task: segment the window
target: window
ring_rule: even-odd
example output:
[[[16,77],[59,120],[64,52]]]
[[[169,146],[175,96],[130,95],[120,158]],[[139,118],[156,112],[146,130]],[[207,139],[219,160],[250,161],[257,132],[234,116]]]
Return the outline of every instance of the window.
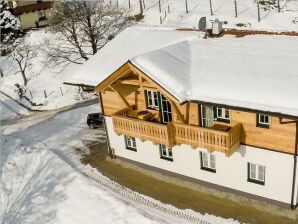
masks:
[[[257,114],[257,127],[268,128],[270,127],[270,119],[269,115],[265,114]]]
[[[224,108],[220,107],[216,107],[216,116],[218,121],[225,122],[229,123],[230,121],[230,114],[229,109]]]
[[[265,166],[255,164],[251,163],[248,163],[248,182],[251,182],[263,185],[265,184]]]
[[[136,145],[136,141],[134,137],[131,137],[125,136],[126,149],[132,150],[133,151],[137,151]]]
[[[147,108],[155,109],[158,110],[159,108],[158,92],[153,91],[149,90],[145,91],[147,106]]]
[[[45,20],[46,18],[46,16],[45,11],[38,11],[38,19],[41,20]]]
[[[173,161],[173,158],[172,149],[168,149],[166,146],[166,145],[161,144],[159,145],[160,151],[160,158],[163,159],[170,161]]]
[[[201,162],[201,169],[204,170],[212,172],[214,172],[215,174],[216,170],[216,163],[215,156],[214,154],[210,154],[205,152],[200,152]]]

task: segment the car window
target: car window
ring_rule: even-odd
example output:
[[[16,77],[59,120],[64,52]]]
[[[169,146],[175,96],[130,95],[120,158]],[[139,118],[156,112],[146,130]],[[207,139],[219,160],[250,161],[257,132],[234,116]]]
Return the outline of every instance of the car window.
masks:
[[[95,119],[99,119],[99,115],[97,114],[92,117]]]

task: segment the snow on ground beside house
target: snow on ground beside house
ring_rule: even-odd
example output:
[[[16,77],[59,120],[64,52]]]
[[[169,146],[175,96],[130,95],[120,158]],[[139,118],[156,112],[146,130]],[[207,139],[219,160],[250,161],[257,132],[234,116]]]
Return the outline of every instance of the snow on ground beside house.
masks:
[[[280,0],[281,12],[279,13],[277,9],[277,0],[274,5],[264,5],[260,4],[260,22],[258,22],[256,0],[237,0],[238,16],[236,19],[235,12],[234,0],[211,0],[213,12],[213,16],[211,16],[209,0],[187,0],[189,13],[186,13],[185,0],[161,0],[162,13],[159,12],[159,7],[158,0],[145,0],[145,8],[144,13],[145,17],[142,23],[148,25],[155,25],[160,26],[160,17],[162,18],[162,22],[161,26],[185,28],[193,28],[197,29],[199,20],[201,17],[206,16],[209,28],[211,26],[211,22],[217,18],[221,21],[225,21],[224,27],[229,28],[280,31],[298,31],[298,0]],[[139,13],[139,0],[130,0],[132,5],[132,13]],[[128,0],[121,0],[122,6],[128,8]],[[170,9],[170,13],[168,13],[168,5]],[[265,0],[259,2],[270,2]]]
[[[79,65],[75,64],[71,64],[65,67],[65,64],[61,64],[54,67],[49,67],[48,64],[43,62],[47,59],[46,52],[44,51],[45,45],[45,41],[49,39],[54,41],[56,37],[47,30],[47,28],[41,28],[43,29],[29,31],[25,36],[24,42],[35,48],[37,55],[32,62],[32,66],[27,69],[26,73],[29,80],[26,89],[26,96],[36,104],[43,104],[43,106],[38,107],[31,106],[29,102],[23,99],[21,102],[26,105],[35,109],[45,110],[58,108],[67,105],[73,104],[86,99],[93,98],[92,94],[87,94],[80,92],[78,87],[64,85],[63,82],[65,76],[74,73]],[[21,75],[18,71],[16,64],[12,63],[11,58],[7,56],[8,57],[1,57],[0,61],[0,65],[3,70],[4,76],[0,85],[1,90],[15,99],[20,100],[16,89],[15,84],[23,85],[23,81]],[[1,115],[1,117],[5,115]]]
[[[0,108],[1,120],[6,120],[11,119],[24,115],[30,115],[30,112],[25,108],[18,104],[14,101],[1,93],[0,94]]]
[[[3,224],[36,224],[54,223],[59,224],[104,223],[108,224],[113,223],[146,223],[186,223],[181,219],[166,214],[162,215],[144,207],[121,198],[111,191],[104,189],[101,185],[94,182],[81,174],[80,170],[87,166],[81,164],[79,154],[73,149],[77,148],[88,150],[83,141],[103,141],[103,132],[97,129],[90,131],[85,122],[86,114],[98,111],[98,105],[93,105],[58,114],[54,117],[50,116],[42,120],[38,117],[29,121],[7,126],[1,127],[0,188],[0,218]],[[210,215],[201,216],[215,223],[239,223]]]

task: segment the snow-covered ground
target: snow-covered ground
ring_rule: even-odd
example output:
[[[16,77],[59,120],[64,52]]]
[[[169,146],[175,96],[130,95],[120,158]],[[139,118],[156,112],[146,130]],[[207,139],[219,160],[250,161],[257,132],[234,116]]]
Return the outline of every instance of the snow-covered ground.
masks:
[[[150,208],[146,208],[126,200],[86,177],[82,172],[87,166],[81,164],[80,157],[74,148],[87,149],[84,141],[98,141],[104,138],[102,131],[98,130],[90,130],[85,123],[86,114],[98,111],[98,104],[61,113],[54,116],[50,113],[48,117],[43,116],[13,125],[1,127],[1,161],[0,166],[1,170],[0,185],[0,222],[4,224],[34,224],[53,223],[58,224],[109,223],[181,223],[186,222],[176,217],[160,213],[154,213]],[[238,223],[238,222],[215,217],[210,215],[206,215],[206,220],[212,220],[216,223]]]
[[[45,44],[50,38],[54,42],[56,37],[45,28],[42,29],[29,31],[25,36],[24,40],[24,44],[28,44],[35,49],[36,57],[33,59],[32,64],[26,71],[29,80],[26,89],[26,96],[33,102],[37,104],[43,104],[43,106],[31,106],[29,102],[23,99],[20,101],[24,104],[35,109],[45,110],[54,109],[79,102],[94,97],[93,94],[87,94],[80,91],[78,87],[64,85],[63,82],[66,76],[71,76],[76,70],[79,65],[77,64],[69,64],[67,67],[64,63],[53,67],[49,67],[46,62],[47,56],[45,49]],[[17,100],[20,100],[16,89],[15,84],[23,85],[22,77],[15,62],[12,63],[11,57],[1,57],[0,64],[4,74],[4,78],[1,78],[0,86],[0,90]],[[3,120],[5,114],[1,114],[1,120]]]
[[[4,95],[0,92],[0,106],[1,120],[6,120],[11,119],[24,115],[30,115],[30,112],[25,108],[18,104],[13,100]]]
[[[259,30],[282,31],[298,31],[298,0],[280,0],[281,11],[278,12],[276,0],[274,5],[266,5],[260,4],[260,22],[258,22],[257,0],[236,0],[237,4],[237,19],[235,16],[235,5],[234,0],[211,0],[213,14],[211,17],[210,6],[210,0],[187,0],[188,9],[188,13],[186,13],[186,9],[185,0],[160,0],[161,4],[161,14],[159,11],[159,7],[158,0],[144,0],[146,6],[144,13],[145,17],[142,23],[148,25],[166,26],[170,27],[185,28],[193,28],[198,29],[199,18],[206,16],[209,27],[211,27],[211,21],[213,21],[217,18],[221,21],[225,21],[224,28],[250,29]],[[139,0],[130,0],[133,6],[131,10],[135,13],[139,13]],[[118,0],[122,2],[123,7],[128,7],[128,0]],[[162,19],[162,24],[160,25],[160,16]],[[270,2],[265,0],[260,2]],[[170,14],[168,11],[168,5],[170,10]]]

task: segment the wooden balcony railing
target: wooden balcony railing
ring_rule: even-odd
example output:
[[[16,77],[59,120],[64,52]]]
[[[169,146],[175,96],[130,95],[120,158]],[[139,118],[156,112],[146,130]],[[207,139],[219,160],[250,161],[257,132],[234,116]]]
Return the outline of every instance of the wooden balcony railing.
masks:
[[[175,135],[174,131],[173,124],[164,125],[136,119],[135,118],[123,117],[119,115],[112,116],[114,130],[117,135],[121,135],[123,134],[132,137],[138,138],[143,141],[147,140],[151,141],[156,144],[163,144],[170,148],[174,146],[174,139]]]
[[[191,125],[179,124],[175,124],[175,140],[177,144],[185,144],[189,145],[194,148],[200,147],[208,149],[209,152],[215,151],[219,151],[224,153],[229,156],[236,150],[240,147],[241,133],[241,124],[239,123],[234,126],[230,128],[230,130],[226,132],[224,131],[213,130],[213,129],[199,127]]]
[[[124,135],[141,139],[142,141],[149,140],[156,144],[162,144],[166,145],[170,148],[176,145],[185,144],[189,145],[193,148],[201,147],[208,149],[209,152],[218,151],[225,153],[227,157],[231,155],[240,147],[241,133],[241,124],[239,123],[232,127],[227,131],[221,131],[190,125],[174,123],[166,124],[168,125],[139,120],[128,116],[130,112],[127,110],[122,110],[115,114],[112,119],[114,130],[117,135]]]

